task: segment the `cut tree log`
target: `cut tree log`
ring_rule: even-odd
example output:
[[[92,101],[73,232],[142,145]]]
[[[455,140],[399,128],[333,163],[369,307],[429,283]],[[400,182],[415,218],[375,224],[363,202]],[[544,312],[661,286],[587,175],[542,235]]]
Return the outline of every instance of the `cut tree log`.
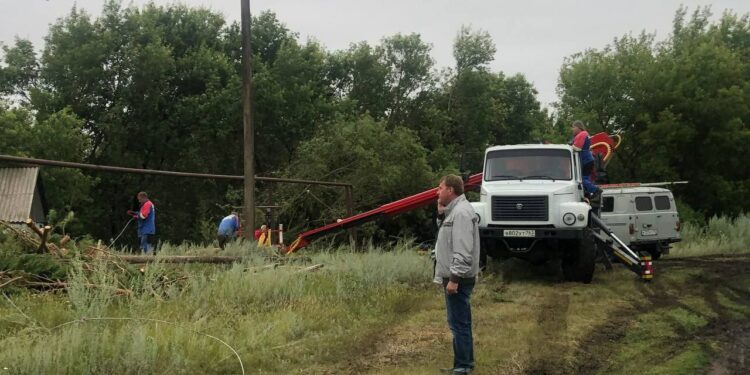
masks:
[[[30,218],[25,221],[26,226],[30,228],[40,239],[35,239],[25,231],[14,228],[10,225],[4,222],[0,221],[1,224],[12,231],[16,237],[23,241],[29,246],[35,248],[38,252],[43,253],[47,251],[57,256],[68,253],[68,250],[58,246],[53,243],[47,242],[47,239],[52,229],[50,226],[46,226],[42,229],[39,229],[34,221]]]
[[[41,253],[43,253],[48,250],[47,244],[47,240],[50,232],[51,232],[51,226],[44,226],[42,231],[42,235],[40,237],[40,243],[39,247],[37,251]]]
[[[40,238],[43,236],[43,232],[37,227],[34,221],[30,218],[28,218],[25,223],[29,228],[37,234]]]

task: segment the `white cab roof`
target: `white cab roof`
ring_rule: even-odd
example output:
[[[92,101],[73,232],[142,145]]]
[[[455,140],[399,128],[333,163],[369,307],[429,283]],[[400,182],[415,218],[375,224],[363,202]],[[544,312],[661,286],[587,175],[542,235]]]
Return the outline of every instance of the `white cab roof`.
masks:
[[[485,152],[489,152],[499,150],[529,149],[558,149],[571,151],[572,149],[569,145],[561,144],[521,144],[519,145],[509,145],[493,146],[488,148]]]

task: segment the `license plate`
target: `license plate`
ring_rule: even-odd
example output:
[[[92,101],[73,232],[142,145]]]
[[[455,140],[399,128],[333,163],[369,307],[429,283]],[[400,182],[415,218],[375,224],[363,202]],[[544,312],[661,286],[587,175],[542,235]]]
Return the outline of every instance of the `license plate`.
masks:
[[[505,238],[506,237],[535,237],[535,230],[504,230],[503,234]]]
[[[642,236],[653,236],[657,235],[657,231],[655,230],[642,230],[641,233]]]

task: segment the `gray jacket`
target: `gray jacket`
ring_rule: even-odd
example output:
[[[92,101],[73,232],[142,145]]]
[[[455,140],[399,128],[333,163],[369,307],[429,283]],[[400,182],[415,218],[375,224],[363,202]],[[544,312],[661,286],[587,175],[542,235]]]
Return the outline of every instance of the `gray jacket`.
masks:
[[[436,256],[435,279],[449,278],[454,281],[460,282],[464,279],[474,279],[478,273],[479,269],[480,245],[478,225],[478,220],[475,211],[463,193],[447,205],[444,212],[445,218],[440,225],[436,246]]]

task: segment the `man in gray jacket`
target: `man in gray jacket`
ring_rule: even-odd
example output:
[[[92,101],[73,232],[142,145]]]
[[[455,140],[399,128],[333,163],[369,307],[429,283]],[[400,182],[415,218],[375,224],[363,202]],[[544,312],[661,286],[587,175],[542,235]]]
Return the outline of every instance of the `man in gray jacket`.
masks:
[[[470,299],[479,269],[480,245],[477,216],[473,208],[464,195],[463,179],[455,175],[447,175],[441,179],[437,190],[439,210],[443,211],[444,216],[437,236],[436,251],[435,279],[442,282],[445,292],[448,323],[453,335],[454,364],[450,371],[455,375],[466,374],[472,371],[475,366],[473,346]]]

